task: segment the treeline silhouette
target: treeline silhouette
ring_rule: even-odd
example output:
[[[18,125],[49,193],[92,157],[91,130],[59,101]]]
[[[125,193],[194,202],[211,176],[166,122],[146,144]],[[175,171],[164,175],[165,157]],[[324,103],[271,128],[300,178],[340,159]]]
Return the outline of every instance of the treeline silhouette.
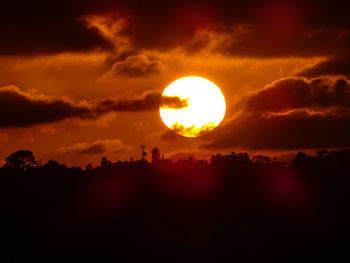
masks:
[[[99,166],[94,168],[89,164],[84,170],[78,167],[69,168],[52,160],[43,165],[36,161],[31,151],[21,150],[10,155],[0,171],[1,251],[0,262],[23,262],[31,260],[50,262],[92,261],[97,262],[111,261],[128,262],[142,261],[161,262],[225,262],[276,261],[280,262],[301,260],[338,262],[349,258],[350,160],[350,150],[334,151],[322,150],[311,156],[300,151],[291,162],[281,162],[262,155],[251,157],[246,153],[217,154],[212,156],[210,161],[191,158],[174,162],[163,157],[157,148],[152,149],[152,163],[145,160],[147,154],[142,147],[142,159],[113,163],[103,156]]]

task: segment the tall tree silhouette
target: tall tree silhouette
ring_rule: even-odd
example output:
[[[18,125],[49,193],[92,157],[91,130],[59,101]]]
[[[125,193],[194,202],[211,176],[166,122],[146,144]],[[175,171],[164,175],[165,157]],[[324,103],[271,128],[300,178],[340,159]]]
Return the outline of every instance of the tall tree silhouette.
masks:
[[[29,167],[33,167],[37,166],[37,162],[36,162],[32,152],[28,150],[20,150],[18,151],[13,153],[8,157],[6,159],[6,165],[12,168],[16,168],[25,169]]]

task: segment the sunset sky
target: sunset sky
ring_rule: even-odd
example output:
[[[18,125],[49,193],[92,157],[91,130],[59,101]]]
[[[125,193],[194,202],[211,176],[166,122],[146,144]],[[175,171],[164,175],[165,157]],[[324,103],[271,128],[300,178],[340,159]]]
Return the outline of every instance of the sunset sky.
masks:
[[[1,1],[0,19],[0,160],[4,161],[9,154],[21,149],[31,150],[43,163],[51,159],[67,164],[84,166],[91,161],[96,166],[103,155],[113,161],[141,158],[141,143],[149,151],[156,145],[167,158],[178,159],[191,157],[208,158],[212,154],[245,151],[251,154],[260,153],[282,157],[300,150],[311,151],[324,148],[337,149],[350,147],[350,4],[340,4],[335,1],[114,1],[55,1],[22,1]],[[218,128],[198,138],[185,138],[170,131],[161,120],[158,107],[161,94],[168,85],[179,78],[193,75],[207,78],[220,88],[226,99],[226,116]]]

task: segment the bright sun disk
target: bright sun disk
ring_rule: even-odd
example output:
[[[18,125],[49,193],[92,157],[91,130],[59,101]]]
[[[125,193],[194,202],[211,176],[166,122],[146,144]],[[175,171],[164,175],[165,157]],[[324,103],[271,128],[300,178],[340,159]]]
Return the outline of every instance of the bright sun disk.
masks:
[[[162,97],[176,97],[187,102],[187,106],[179,108],[171,108],[164,106],[160,106],[160,114],[164,124],[178,134],[187,137],[197,137],[212,130],[219,125],[224,117],[226,108],[225,100],[220,88],[210,81],[201,77],[191,76],[178,79],[169,85],[163,92]]]

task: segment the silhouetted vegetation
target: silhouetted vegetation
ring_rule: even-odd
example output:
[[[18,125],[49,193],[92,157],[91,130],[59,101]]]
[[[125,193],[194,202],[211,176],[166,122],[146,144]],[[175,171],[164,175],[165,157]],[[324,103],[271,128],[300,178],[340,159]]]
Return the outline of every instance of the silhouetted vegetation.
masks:
[[[152,150],[152,164],[146,160],[145,146],[141,146],[142,160],[112,162],[102,157],[100,166],[94,168],[90,163],[84,171],[78,167],[69,168],[52,160],[40,167],[30,151],[19,151],[10,155],[0,171],[1,242],[1,262],[25,262],[31,259],[48,262],[92,261],[97,262],[107,261],[132,262],[136,261],[181,262],[210,262],[291,261],[308,260],[312,262],[322,259],[331,262],[337,262],[341,259],[349,259],[347,243],[349,238],[350,168],[350,150],[336,151],[320,150],[313,156],[299,152],[292,161],[286,163],[261,155],[251,157],[246,153],[214,154],[210,161],[191,158],[174,162],[163,157],[157,147]]]

